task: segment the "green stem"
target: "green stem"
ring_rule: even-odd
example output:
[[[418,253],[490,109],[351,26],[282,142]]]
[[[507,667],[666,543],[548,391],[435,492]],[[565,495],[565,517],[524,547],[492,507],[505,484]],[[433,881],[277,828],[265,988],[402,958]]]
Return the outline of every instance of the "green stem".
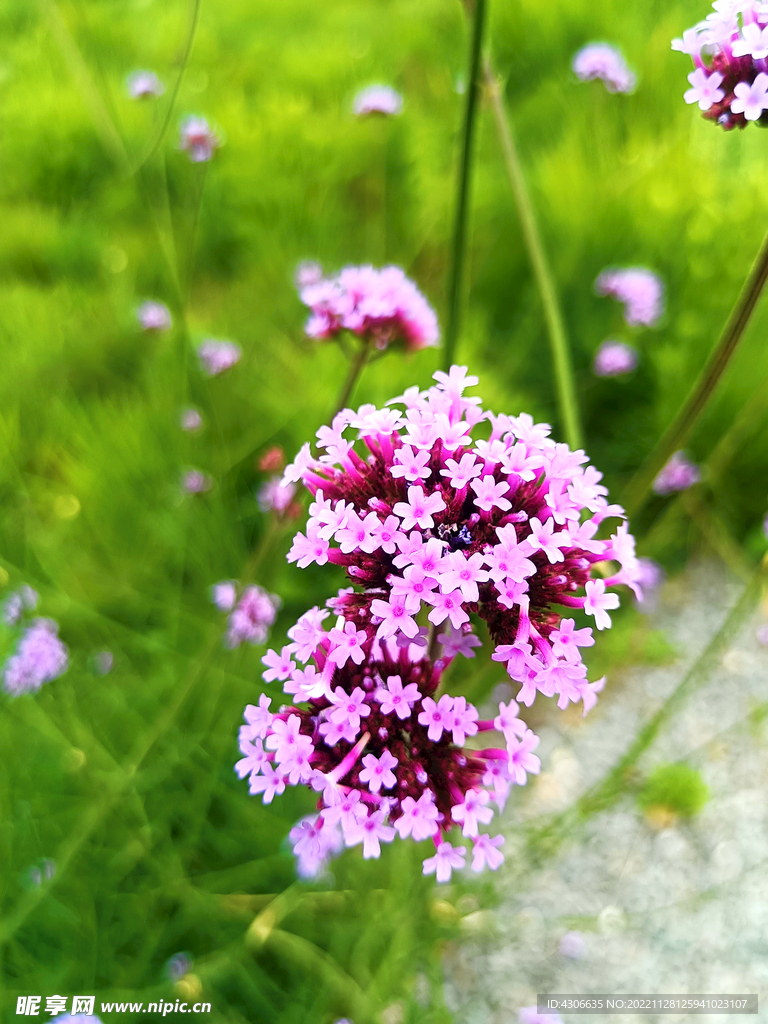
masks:
[[[370,357],[371,351],[371,342],[363,341],[359,350],[352,360],[350,366],[349,372],[337,401],[335,408],[335,414],[346,408],[351,397],[357,382],[363,371]]]
[[[716,346],[710,356],[690,394],[675,418],[629,484],[624,497],[624,505],[630,517],[638,512],[646,500],[656,477],[673,453],[683,447],[727,367],[747,327],[768,278],[768,239],[767,235]]]
[[[146,163],[151,160],[160,147],[164,139],[170,125],[181,83],[189,61],[195,37],[200,14],[201,0],[192,0],[192,12],[189,31],[180,67],[168,105],[166,115],[159,132],[155,140],[146,153],[131,170],[131,174],[135,173]]]
[[[466,86],[466,101],[462,137],[462,148],[458,182],[457,199],[452,244],[448,291],[448,313],[445,336],[444,363],[446,371],[452,366],[459,330],[462,283],[465,258],[467,221],[472,158],[472,144],[476,119],[481,70],[481,52],[486,6],[486,0],[475,0],[469,74]]]
[[[490,61],[486,60],[484,74],[509,179],[521,224],[522,232],[542,302],[553,359],[559,409],[566,440],[572,449],[580,448],[583,442],[575,381],[570,349],[554,281],[542,240],[515,143],[511,127],[504,108],[500,87]]]

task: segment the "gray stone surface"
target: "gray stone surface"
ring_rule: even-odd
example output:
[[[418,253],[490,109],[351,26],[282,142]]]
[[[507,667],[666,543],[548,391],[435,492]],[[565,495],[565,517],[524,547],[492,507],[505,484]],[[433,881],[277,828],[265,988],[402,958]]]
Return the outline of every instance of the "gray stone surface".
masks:
[[[500,905],[489,915],[479,915],[478,934],[448,948],[445,956],[447,1000],[458,1024],[513,1024],[519,1008],[535,1003],[536,991],[570,993],[623,992],[627,993],[760,992],[765,1004],[757,1019],[768,1019],[768,735],[754,709],[768,701],[768,649],[758,644],[754,630],[768,618],[763,608],[747,621],[736,641],[712,669],[711,678],[686,700],[641,758],[638,767],[646,773],[662,762],[684,760],[701,772],[711,797],[700,815],[690,821],[650,823],[629,794],[570,833],[555,856],[537,865],[528,863],[522,840],[523,826],[565,808],[609,770],[717,631],[743,587],[714,565],[700,565],[666,586],[653,619],[680,655],[674,664],[658,668],[638,667],[609,682],[607,694],[584,721],[571,714],[549,716],[541,734],[542,773],[527,789],[514,791],[502,820],[507,861],[497,876]],[[565,1022],[754,1020],[755,1016],[599,1016],[563,1014]],[[558,951],[563,934],[575,930],[583,935],[583,958],[572,960]]]

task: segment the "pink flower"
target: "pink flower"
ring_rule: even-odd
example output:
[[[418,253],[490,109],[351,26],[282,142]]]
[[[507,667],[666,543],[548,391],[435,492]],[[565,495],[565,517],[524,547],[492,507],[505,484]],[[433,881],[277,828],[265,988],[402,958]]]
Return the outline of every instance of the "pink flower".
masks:
[[[573,61],[573,71],[583,81],[601,79],[605,84],[609,92],[628,93],[634,89],[636,79],[634,74],[628,68],[621,53],[616,47],[603,43],[594,43],[586,46],[577,52]]]
[[[472,870],[479,873],[487,865],[490,870],[497,870],[504,860],[504,856],[497,848],[505,842],[504,836],[499,835],[492,838],[484,833],[475,837],[473,844],[473,853]]]
[[[443,561],[442,571],[439,578],[441,590],[445,592],[460,590],[462,597],[465,601],[475,602],[479,600],[478,584],[486,582],[489,578],[488,572],[483,568],[484,562],[484,556],[478,552],[468,557],[460,552],[451,552]]]
[[[198,116],[189,116],[181,123],[179,148],[187,152],[192,162],[208,162],[213,156],[215,151],[220,145],[219,139],[205,118]]]
[[[372,85],[358,92],[353,103],[353,111],[356,116],[363,116],[378,114],[388,116],[394,116],[401,112],[403,103],[402,96],[394,89],[385,85]]]
[[[258,706],[251,705],[247,705],[244,714],[247,725],[249,739],[265,738],[272,724],[274,716],[269,710],[271,699],[263,693],[260,697]]]
[[[408,719],[411,715],[412,706],[420,699],[421,695],[415,683],[409,683],[405,688],[399,675],[387,677],[386,684],[386,689],[382,688],[377,689],[374,694],[375,699],[380,703],[382,714],[387,715],[394,713],[401,719]]]
[[[391,842],[395,835],[395,829],[384,824],[385,812],[380,810],[369,814],[366,818],[361,818],[345,834],[345,839],[348,846],[356,845],[363,842],[363,859],[380,857],[380,842]]]
[[[493,722],[494,728],[503,733],[505,738],[517,736],[520,737],[524,735],[527,727],[523,721],[517,717],[519,706],[515,701],[511,700],[507,706],[504,702],[499,702],[499,715],[495,717]]]
[[[284,484],[281,477],[276,476],[261,485],[257,493],[257,500],[261,511],[281,513],[286,511],[292,502],[296,492],[295,484]]]
[[[476,497],[475,502],[476,506],[484,511],[489,512],[495,507],[505,510],[511,509],[511,502],[504,496],[510,491],[507,482],[496,482],[494,477],[489,474],[480,479],[472,480],[470,486],[475,491]]]
[[[270,804],[276,795],[281,795],[285,790],[287,779],[281,768],[275,768],[269,761],[264,761],[261,766],[262,774],[252,774],[250,778],[249,791],[253,796],[261,792],[264,804]]]
[[[531,752],[539,745],[539,738],[528,728],[520,739],[513,737],[507,737],[508,767],[511,780],[518,785],[525,785],[527,778],[526,773],[533,774],[538,774],[540,770],[540,759]]]
[[[438,642],[443,648],[443,656],[447,659],[451,659],[460,654],[467,658],[475,658],[472,648],[483,646],[480,639],[473,634],[469,625],[465,624],[460,628],[456,629],[451,625],[447,631],[441,632],[437,638]]]
[[[439,814],[430,791],[426,790],[422,794],[416,802],[411,796],[405,797],[401,804],[401,815],[395,822],[394,826],[402,839],[412,834],[415,841],[421,841],[435,834],[439,830],[437,821]]]
[[[584,609],[586,613],[595,617],[595,624],[598,629],[602,630],[611,626],[611,620],[607,610],[619,607],[619,595],[606,593],[606,585],[604,580],[603,579],[588,580],[585,586],[586,594]]]
[[[340,687],[337,687],[329,699],[336,709],[331,712],[330,721],[337,725],[346,724],[356,732],[360,730],[361,717],[367,717],[371,711],[371,707],[365,701],[365,691],[356,686],[350,695]]]
[[[638,354],[631,346],[615,341],[605,341],[597,351],[593,364],[593,371],[595,376],[603,378],[621,376],[631,372],[638,366]]]
[[[628,325],[652,327],[657,323],[663,312],[664,291],[662,282],[657,275],[642,267],[628,268],[604,271],[597,279],[595,286],[599,295],[611,296],[624,304],[624,316]]]
[[[244,590],[237,605],[229,617],[226,643],[228,647],[235,648],[243,642],[254,644],[264,643],[267,639],[270,627],[274,624],[281,601],[275,595],[271,595],[260,586],[250,586]]]
[[[461,460],[447,459],[445,464],[446,468],[441,470],[441,475],[449,478],[450,485],[457,490],[462,490],[476,477],[482,473],[482,465],[477,461],[472,453],[468,452],[461,456]]]
[[[211,589],[211,600],[218,609],[222,611],[230,611],[234,606],[237,599],[237,589],[235,581],[227,580],[213,585]]]
[[[431,472],[428,466],[430,455],[428,451],[415,449],[408,445],[404,445],[393,454],[395,462],[390,471],[392,476],[396,478],[404,478],[410,481],[429,478]]]
[[[551,564],[565,559],[561,548],[570,546],[570,538],[566,532],[554,533],[555,523],[552,518],[543,523],[535,516],[530,522],[531,534],[527,542],[532,552],[540,550],[546,555]]]
[[[149,301],[142,304],[138,309],[136,314],[140,325],[144,331],[161,331],[169,329],[172,324],[171,315],[167,307],[162,303],[154,301]]]
[[[761,117],[762,113],[768,106],[768,74],[760,72],[751,84],[744,82],[737,83],[734,87],[735,98],[731,104],[731,111],[736,114],[743,113],[746,121],[756,121]]]
[[[353,622],[346,621],[343,630],[335,627],[330,631],[330,640],[336,646],[330,655],[331,660],[335,662],[339,667],[343,666],[350,657],[355,664],[361,664],[364,658],[363,644],[367,641],[367,633],[363,630],[358,630]]]
[[[307,530],[307,536],[299,532],[295,537],[291,549],[286,557],[289,562],[297,562],[300,568],[305,568],[313,562],[320,566],[325,564],[328,560],[329,543],[321,535],[320,530],[316,524],[311,524]]]
[[[462,834],[466,837],[478,836],[478,823],[488,824],[492,820],[493,813],[491,809],[487,807],[490,797],[486,790],[469,790],[465,796],[463,803],[452,806],[452,816],[454,821],[463,825]]]
[[[445,841],[438,844],[435,856],[424,860],[423,865],[423,875],[435,873],[437,882],[444,883],[449,882],[453,869],[464,867],[466,847],[453,847],[449,842]]]
[[[295,667],[291,657],[292,648],[290,645],[283,647],[279,656],[274,650],[269,650],[262,658],[262,663],[268,666],[268,671],[263,673],[263,677],[266,682],[271,682],[275,680],[285,680],[290,677]]]
[[[451,713],[451,727],[453,742],[460,747],[464,746],[467,736],[475,736],[478,731],[478,711],[472,704],[468,704],[464,695],[455,697]]]
[[[398,764],[397,760],[386,748],[378,759],[374,754],[364,755],[363,760],[364,769],[359,773],[359,778],[362,783],[367,783],[372,793],[378,793],[382,788],[390,789],[396,785],[397,779],[392,770]]]
[[[346,267],[334,278],[321,280],[301,288],[300,299],[312,312],[305,329],[309,337],[322,340],[335,338],[343,329],[357,335],[381,349],[400,341],[408,351],[436,345],[439,339],[439,330],[436,315],[414,283],[408,279],[400,268],[391,266],[378,270],[370,266]]]
[[[440,697],[438,703],[429,697],[425,697],[422,702],[422,710],[418,717],[418,722],[428,728],[428,738],[434,742],[440,739],[444,730],[450,731],[452,727],[452,716],[453,698],[445,694]]]
[[[445,503],[440,493],[436,492],[427,497],[422,486],[417,485],[407,488],[408,501],[395,503],[393,512],[402,519],[402,531],[407,532],[415,527],[425,529],[434,527],[433,513],[439,512],[445,509]]]
[[[685,92],[684,99],[687,104],[698,103],[700,110],[706,111],[715,103],[719,102],[725,97],[725,92],[719,87],[724,80],[723,75],[714,70],[709,76],[703,68],[696,68],[688,77],[691,88]]]
[[[34,620],[23,633],[15,653],[6,661],[3,671],[3,687],[12,697],[39,690],[43,684],[56,678],[66,671],[69,664],[68,649],[58,637],[58,627],[54,620],[39,618]]]
[[[386,638],[401,632],[410,638],[416,636],[419,628],[411,613],[403,596],[393,594],[389,602],[376,599],[371,603],[371,614],[377,619],[381,620],[376,633],[377,637]]]
[[[198,347],[198,355],[204,372],[209,376],[215,376],[220,374],[235,365],[241,359],[241,347],[231,342],[212,339],[208,339]]]
[[[652,487],[655,493],[664,496],[687,489],[700,481],[701,475],[699,468],[687,458],[682,451],[677,451],[669,460],[657,476]]]
[[[433,593],[428,596],[428,602],[434,607],[428,616],[429,621],[436,625],[443,623],[446,619],[450,619],[452,625],[456,630],[469,620],[469,616],[462,606],[463,598],[460,590],[456,590],[449,593]]]
[[[142,70],[138,70],[131,73],[127,79],[127,90],[132,99],[144,99],[150,97],[157,97],[162,96],[165,90],[163,85],[155,73],[150,71]]]
[[[575,621],[571,619],[562,619],[558,629],[552,631],[548,638],[552,646],[552,653],[557,658],[565,658],[567,662],[578,663],[582,659],[577,648],[593,646],[595,642],[593,637],[591,628],[575,629]]]

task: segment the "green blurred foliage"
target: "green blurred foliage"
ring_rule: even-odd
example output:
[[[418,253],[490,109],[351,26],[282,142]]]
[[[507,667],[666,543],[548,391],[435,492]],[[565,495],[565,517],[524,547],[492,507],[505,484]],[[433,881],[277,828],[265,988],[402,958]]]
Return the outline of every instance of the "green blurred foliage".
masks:
[[[708,788],[704,782],[699,771],[682,762],[658,766],[647,779],[637,796],[637,803],[642,810],[647,811],[652,808],[662,808],[684,818],[690,818],[700,813],[708,799]]]
[[[330,272],[349,262],[400,263],[443,312],[467,33],[458,0],[203,1],[197,34],[166,139],[135,173],[162,128],[189,30],[190,4],[175,0],[6,0],[0,15],[0,290],[1,570],[8,587],[27,582],[41,590],[41,613],[56,618],[73,657],[69,673],[34,697],[1,702],[0,867],[4,983],[8,993],[97,992],[102,1000],[172,998],[163,964],[187,949],[217,1021],[324,1022],[351,1015],[360,1024],[402,998],[405,1021],[443,1021],[437,952],[455,927],[429,911],[435,885],[420,876],[420,852],[398,842],[374,865],[352,850],[334,863],[334,878],[298,886],[289,914],[258,949],[244,939],[259,902],[295,883],[286,832],[313,804],[310,793],[293,791],[264,808],[232,773],[241,708],[260,693],[260,648],[222,650],[223,619],[207,601],[210,584],[242,573],[262,541],[258,580],[284,600],[273,642],[307,606],[324,601],[343,580],[332,567],[302,571],[285,563],[290,527],[271,532],[255,501],[257,455],[277,443],[291,456],[331,414],[347,366],[338,348],[308,343],[292,277],[300,259],[317,258]],[[668,41],[706,12],[692,0],[627,5],[614,0],[492,2],[490,37],[566,314],[591,456],[616,494],[675,412],[726,318],[768,221],[761,131],[722,134],[681,102],[688,66]],[[458,358],[479,375],[486,406],[558,422],[544,323],[489,114],[483,111],[478,138],[466,311]],[[722,479],[705,488],[707,501],[751,558],[765,550],[758,527],[766,505],[764,407],[758,407]],[[691,443],[695,457],[705,460],[768,369],[765,312],[759,313]],[[617,305],[593,294],[594,278],[607,265],[648,265],[663,276],[669,294],[660,327],[642,333],[625,328]],[[610,96],[600,83],[578,84],[569,68],[574,50],[594,38],[617,42],[640,77],[634,96]],[[429,352],[389,357],[367,370],[355,400],[381,403],[413,383],[427,385],[441,355]],[[179,116],[197,110],[210,118],[226,143],[209,166],[192,165],[176,146]],[[641,349],[640,369],[627,381],[598,381],[589,370],[594,352],[608,336],[626,339]],[[400,119],[355,121],[349,110],[355,90],[376,80],[392,83],[406,96]],[[630,611],[602,662],[665,658],[667,650]],[[234,338],[244,349],[241,364],[219,379],[201,376],[193,348],[206,336]],[[682,515],[645,550],[678,564],[701,540],[695,527]],[[480,701],[499,679],[486,653],[457,669],[453,684]],[[140,334],[134,309],[147,297],[167,302],[175,316],[173,332]],[[140,66],[155,69],[168,89],[158,102],[129,100],[124,77]],[[215,487],[204,495],[181,498],[179,476],[192,465],[211,475]],[[184,406],[199,407],[206,426],[198,436],[178,429]],[[116,655],[110,675],[93,674],[93,655],[106,648]],[[640,533],[651,529],[668,504],[658,499],[644,512]],[[39,889],[30,873],[49,857],[57,873]],[[10,650],[15,636],[2,631],[0,655]]]

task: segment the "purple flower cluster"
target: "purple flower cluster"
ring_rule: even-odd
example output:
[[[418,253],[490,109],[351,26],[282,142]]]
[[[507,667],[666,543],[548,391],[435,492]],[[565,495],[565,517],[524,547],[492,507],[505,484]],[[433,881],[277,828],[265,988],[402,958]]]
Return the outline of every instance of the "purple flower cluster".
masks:
[[[353,104],[353,113],[358,116],[365,116],[373,114],[392,116],[399,114],[402,110],[403,100],[401,95],[391,87],[384,85],[372,85],[360,91],[355,97]]]
[[[573,72],[583,81],[598,79],[603,81],[608,91],[616,93],[629,93],[634,89],[636,82],[635,75],[628,67],[620,51],[614,46],[604,43],[592,43],[577,51],[573,61]]]
[[[684,490],[699,482],[701,478],[700,469],[685,456],[684,452],[678,450],[669,460],[657,476],[653,485],[653,489],[656,494],[664,496]]]
[[[478,831],[493,818],[492,802],[501,807],[512,784],[524,784],[528,772],[538,772],[537,738],[517,716],[518,703],[500,704],[498,716],[485,722],[465,699],[439,692],[446,668],[459,653],[470,658],[479,644],[469,615],[484,619],[495,647],[493,656],[521,686],[517,699],[530,707],[537,693],[558,697],[559,708],[581,700],[586,714],[605,680],[589,683],[579,649],[594,644],[591,628],[577,628],[574,618],[561,618],[561,608],[582,609],[603,630],[620,600],[611,588],[624,583],[639,593],[634,541],[623,522],[606,540],[596,537],[603,522],[624,512],[607,501],[600,473],[588,465],[586,456],[550,439],[550,428],[525,414],[515,417],[483,412],[479,399],[463,395],[477,380],[461,367],[436,372],[437,385],[422,393],[415,387],[391,402],[406,408],[344,410],[318,433],[318,458],[306,444],[283,477],[287,484],[302,480],[313,496],[306,533],[297,534],[288,557],[302,567],[330,562],[344,567],[352,585],[328,603],[338,619],[328,632],[323,625],[329,611],[312,609],[287,633],[292,643],[265,656],[265,682],[282,682],[294,705],[272,713],[268,696],[247,710],[237,771],[268,802],[288,785],[308,784],[321,793],[318,816],[300,823],[292,833],[302,872],[318,871],[337,847],[362,843],[364,857],[378,856],[380,844],[395,837],[432,838],[437,851],[423,865],[442,882],[464,861],[465,847],[453,847],[447,835],[455,825],[473,842],[473,868],[498,867],[500,841]],[[503,734],[503,746],[467,750],[466,739],[487,731]],[[616,561],[614,575],[592,577],[594,564]],[[485,437],[474,439],[471,432],[483,424]]]
[[[672,42],[672,48],[691,56],[695,70],[687,77],[691,87],[684,94],[685,103],[697,103],[705,118],[715,121],[725,129],[744,128],[749,121],[766,122],[768,105],[768,5],[763,0],[715,0],[712,13]]]
[[[294,484],[284,482],[280,476],[274,476],[259,487],[257,494],[257,501],[262,512],[274,512],[278,514],[284,514],[290,509],[296,493],[296,488]]]
[[[249,586],[244,589],[238,602],[236,582],[230,580],[215,584],[211,590],[212,601],[220,611],[231,611],[225,641],[226,647],[235,648],[245,641],[255,645],[263,643],[267,640],[269,629],[274,623],[281,601],[276,595],[272,595],[258,585]]]
[[[638,355],[636,350],[627,344],[617,341],[607,340],[601,345],[596,354],[593,364],[593,371],[596,376],[603,378],[621,376],[630,373],[638,366]]]
[[[8,596],[2,606],[2,619],[6,625],[13,626],[19,623],[25,611],[31,611],[36,608],[39,596],[32,588],[25,584]]]
[[[220,140],[205,118],[201,116],[193,115],[184,119],[181,125],[180,134],[179,148],[188,153],[191,161],[196,163],[210,161],[220,145]]]
[[[598,295],[613,297],[624,305],[624,315],[626,323],[630,326],[652,327],[658,322],[664,310],[664,287],[660,278],[651,271],[641,267],[632,267],[619,269],[609,269],[602,272],[594,283]]]
[[[207,339],[197,349],[198,355],[203,371],[209,376],[216,376],[231,368],[240,360],[242,352],[240,346],[230,341]]]
[[[390,343],[401,342],[406,350],[415,350],[439,344],[439,329],[436,314],[420,291],[398,266],[388,266],[378,270],[371,266],[348,266],[333,278],[323,278],[300,288],[300,299],[312,312],[304,330],[309,337],[319,340],[334,339],[342,331],[349,331],[379,349],[385,349]]]
[[[155,301],[149,301],[142,304],[137,310],[137,318],[142,329],[146,331],[161,331],[169,329],[172,324],[171,314],[167,307],[162,303]]]
[[[34,619],[23,632],[16,651],[6,662],[3,672],[3,684],[5,691],[14,696],[39,690],[42,685],[58,677],[67,669],[69,660],[67,648],[58,637],[58,626],[53,620],[42,618]]]

